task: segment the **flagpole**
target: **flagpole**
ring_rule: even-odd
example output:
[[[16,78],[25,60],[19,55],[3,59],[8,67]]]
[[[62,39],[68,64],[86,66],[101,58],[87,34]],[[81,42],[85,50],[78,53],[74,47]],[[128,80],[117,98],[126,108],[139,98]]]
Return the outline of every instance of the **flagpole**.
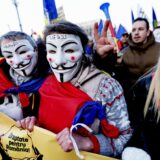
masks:
[[[12,0],[14,5],[16,9],[18,19],[20,30],[23,31],[21,22],[18,9],[18,5],[16,0]]]

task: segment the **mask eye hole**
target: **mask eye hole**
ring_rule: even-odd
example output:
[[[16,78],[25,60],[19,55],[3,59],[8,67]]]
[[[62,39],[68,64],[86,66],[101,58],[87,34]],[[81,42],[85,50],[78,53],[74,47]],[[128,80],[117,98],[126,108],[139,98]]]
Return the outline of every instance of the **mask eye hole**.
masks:
[[[6,56],[7,59],[9,59],[13,57],[14,56],[8,55],[10,56]]]
[[[53,54],[55,54],[57,52],[53,50],[49,50],[48,53]]]
[[[18,53],[21,54],[19,55],[24,54],[28,51],[22,51]]]
[[[64,52],[67,53],[73,53],[75,51],[72,49],[68,49]]]

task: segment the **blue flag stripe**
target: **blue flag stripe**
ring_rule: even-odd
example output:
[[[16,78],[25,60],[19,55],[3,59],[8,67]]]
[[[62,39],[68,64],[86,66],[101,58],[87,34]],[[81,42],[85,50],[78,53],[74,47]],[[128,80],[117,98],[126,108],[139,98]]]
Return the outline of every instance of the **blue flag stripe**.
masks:
[[[154,8],[152,8],[152,22],[153,28],[156,28],[158,23],[156,15]]]
[[[128,32],[127,31],[124,26],[120,24],[116,35],[116,38],[119,40],[123,34],[124,33]]]
[[[43,0],[43,6],[45,18],[46,16],[49,20],[50,21],[51,21],[57,18],[58,16],[57,10],[56,7],[55,0]]]
[[[134,15],[132,9],[131,12],[132,24],[134,23]]]

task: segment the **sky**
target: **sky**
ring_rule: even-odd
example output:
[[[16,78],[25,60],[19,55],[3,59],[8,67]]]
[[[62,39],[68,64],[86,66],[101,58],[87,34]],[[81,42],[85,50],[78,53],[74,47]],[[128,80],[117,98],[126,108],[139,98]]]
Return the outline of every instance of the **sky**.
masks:
[[[100,20],[98,19],[106,20],[105,15],[103,11],[99,9],[102,4],[108,2],[110,3],[109,10],[110,15],[113,26],[117,27],[121,24],[130,32],[132,24],[131,19],[131,8],[133,11],[136,18],[138,10],[138,6],[141,6],[147,15],[151,24],[152,16],[152,7],[154,8],[158,19],[160,22],[160,5],[159,0],[107,0],[109,1],[101,0],[55,0],[57,8],[63,6],[65,14],[67,20],[74,23],[78,23],[85,22],[93,20]],[[32,31],[35,31],[39,33],[43,31],[44,25],[43,7],[42,0],[17,0],[19,13],[22,27],[24,32],[31,34]],[[0,0],[0,12],[1,10],[0,18],[1,22],[0,27],[0,35],[5,33],[11,30],[20,30],[19,24],[15,7],[13,4],[13,0]]]

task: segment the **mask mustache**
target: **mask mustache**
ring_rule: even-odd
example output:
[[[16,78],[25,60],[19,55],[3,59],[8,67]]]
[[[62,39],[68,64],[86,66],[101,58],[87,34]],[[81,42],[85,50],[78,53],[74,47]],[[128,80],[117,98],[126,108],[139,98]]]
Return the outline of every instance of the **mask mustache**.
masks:
[[[51,69],[62,70],[66,70],[71,69],[77,66],[77,63],[73,64],[75,65],[68,67],[63,66],[65,65],[57,65],[57,67],[50,66],[53,68]]]
[[[18,67],[12,67],[15,69],[19,69],[24,67],[28,65],[29,63],[30,65],[31,59],[27,64],[23,64],[23,62],[20,63],[16,66]]]

